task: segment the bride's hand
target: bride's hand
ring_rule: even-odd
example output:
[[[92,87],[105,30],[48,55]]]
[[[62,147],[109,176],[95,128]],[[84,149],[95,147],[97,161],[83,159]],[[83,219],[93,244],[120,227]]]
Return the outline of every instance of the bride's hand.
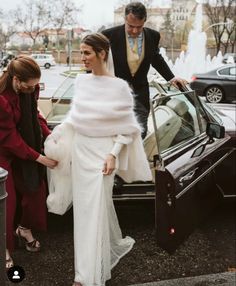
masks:
[[[115,156],[111,154],[108,154],[108,155],[105,161],[103,170],[102,171],[104,175],[111,175],[115,168],[115,164],[116,160]]]

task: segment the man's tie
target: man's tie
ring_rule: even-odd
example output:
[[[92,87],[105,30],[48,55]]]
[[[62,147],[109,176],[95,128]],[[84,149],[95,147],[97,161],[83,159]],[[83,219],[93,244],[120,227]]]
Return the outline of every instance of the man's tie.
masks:
[[[133,41],[133,49],[132,47],[133,52],[139,56],[138,53],[138,38],[134,38]]]

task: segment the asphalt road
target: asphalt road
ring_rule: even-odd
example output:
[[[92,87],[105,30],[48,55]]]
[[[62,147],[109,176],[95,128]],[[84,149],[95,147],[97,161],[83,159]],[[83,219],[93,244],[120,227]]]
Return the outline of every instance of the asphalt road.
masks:
[[[68,68],[67,66],[62,64],[63,65],[58,65],[49,69],[41,68],[41,78],[40,82],[44,83],[45,85],[45,90],[41,91],[40,93],[40,97],[51,97],[56,90],[65,79],[65,76],[61,75],[62,72],[69,70],[69,66]],[[76,69],[77,68],[73,66],[72,69]]]
[[[120,202],[115,204],[121,227],[124,235],[130,235],[137,241],[132,251],[119,262],[112,272],[112,278],[107,284],[107,286],[125,286],[133,284],[149,282],[214,273],[226,272],[236,268],[235,250],[235,212],[233,203],[225,203],[212,213],[210,217],[186,240],[174,254],[170,255],[156,245],[154,225],[154,202],[142,202],[134,203]],[[52,286],[57,285],[61,286],[72,285],[73,277],[73,233],[72,212],[70,211],[62,217],[50,214],[48,222],[48,232],[43,234],[36,234],[42,245],[42,251],[39,253],[28,253],[23,249],[17,249],[14,254],[14,259],[15,263],[23,267],[26,273],[26,278],[18,285],[27,286],[33,285],[38,286]],[[12,285],[11,281],[6,283],[7,286]]]

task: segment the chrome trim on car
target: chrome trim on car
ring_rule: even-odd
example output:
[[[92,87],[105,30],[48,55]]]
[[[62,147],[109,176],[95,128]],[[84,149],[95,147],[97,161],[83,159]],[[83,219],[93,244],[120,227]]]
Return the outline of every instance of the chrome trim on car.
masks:
[[[218,184],[216,184],[216,185],[220,191],[223,197],[227,199],[228,197],[228,199],[235,198],[236,198],[236,194],[234,195],[225,195],[224,191],[220,185]]]
[[[133,187],[148,186],[153,186],[156,184],[152,183],[142,183],[138,184],[140,183],[132,184],[133,183],[129,184],[123,184],[124,187]]]
[[[173,147],[172,145],[169,149],[168,149],[161,152],[161,155],[164,160],[168,159],[172,156],[179,152],[181,149],[183,150],[187,148],[189,148],[190,145],[199,143],[208,137],[206,134],[206,132],[204,132],[194,137],[187,140],[188,141],[181,142],[177,145]]]
[[[184,189],[177,195],[175,196],[177,200],[178,199],[182,196],[192,187],[204,177],[213,170],[216,166],[227,158],[231,153],[235,151],[235,149],[233,148],[217,161],[207,170],[198,177],[192,182]]]
[[[139,195],[136,194],[132,195],[128,195],[130,196],[125,195],[117,196],[113,196],[113,200],[116,201],[135,200],[154,200],[155,198],[155,194],[151,195]]]

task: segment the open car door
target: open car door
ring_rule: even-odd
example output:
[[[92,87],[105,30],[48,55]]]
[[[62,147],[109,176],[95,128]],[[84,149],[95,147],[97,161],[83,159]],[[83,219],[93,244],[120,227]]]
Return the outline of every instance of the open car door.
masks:
[[[194,229],[221,201],[223,197],[216,184],[217,180],[214,170],[230,155],[230,150],[223,148],[230,137],[226,135],[220,136],[216,139],[207,135],[206,130],[209,119],[198,97],[197,98],[192,90],[185,92],[179,92],[172,95],[164,95],[157,98],[153,98],[151,107],[152,113],[153,129],[146,141],[149,145],[150,149],[149,156],[154,156],[155,172],[156,206],[156,235],[158,244],[170,253],[174,251]]]

